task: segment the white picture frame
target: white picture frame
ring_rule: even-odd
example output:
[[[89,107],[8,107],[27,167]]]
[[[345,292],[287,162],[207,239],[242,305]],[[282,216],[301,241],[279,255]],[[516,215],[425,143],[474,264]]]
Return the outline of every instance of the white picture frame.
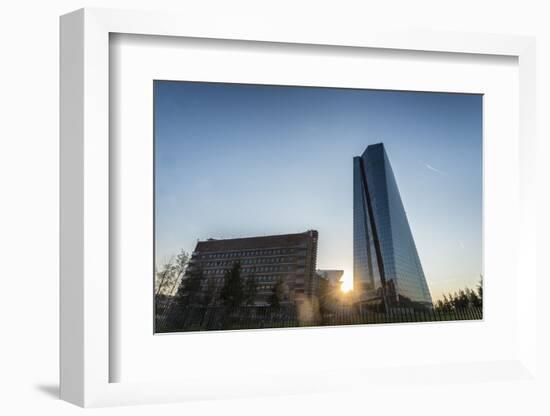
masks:
[[[185,15],[99,9],[83,9],[61,17],[61,366],[61,398],[84,407],[189,400],[199,398],[252,396],[264,394],[332,391],[347,387],[340,381],[344,375],[352,385],[368,385],[384,377],[384,368],[366,374],[345,368],[334,370],[325,382],[319,382],[317,373],[294,375],[284,369],[262,382],[236,382],[228,388],[228,380],[221,375],[219,380],[195,378],[181,381],[111,382],[110,365],[118,358],[110,348],[110,308],[113,308],[109,278],[112,262],[109,251],[110,221],[110,172],[113,168],[109,147],[109,37],[112,33],[211,39],[239,40],[293,44],[419,51],[459,54],[505,55],[518,58],[519,71],[519,161],[520,211],[518,229],[518,269],[524,273],[524,289],[519,290],[517,316],[519,332],[517,353],[506,360],[456,364],[443,362],[438,366],[419,364],[414,376],[421,380],[432,380],[441,368],[453,368],[454,375],[465,379],[473,374],[521,380],[536,376],[536,315],[535,292],[537,273],[535,266],[536,248],[535,188],[535,43],[533,38],[503,35],[381,31],[356,28],[337,33],[324,28],[305,32],[299,27],[282,27],[262,21],[227,22],[221,19],[207,24]],[[399,369],[391,369],[391,378],[400,377]],[[470,382],[480,382],[474,376]],[[303,380],[317,380],[308,384]]]

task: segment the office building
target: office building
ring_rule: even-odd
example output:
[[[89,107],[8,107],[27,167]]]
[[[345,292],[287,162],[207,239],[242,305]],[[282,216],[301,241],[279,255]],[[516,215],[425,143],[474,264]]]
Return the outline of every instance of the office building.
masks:
[[[260,306],[267,305],[277,283],[282,281],[284,288],[286,302],[297,303],[315,299],[317,285],[316,264],[318,232],[313,229],[303,233],[228,239],[210,239],[198,242],[190,260],[189,266],[186,272],[186,277],[199,270],[202,277],[202,284],[203,290],[213,287],[215,292],[219,293],[224,284],[228,270],[236,263],[240,263],[242,283],[250,279],[254,280],[257,294],[253,305]]]
[[[386,308],[405,307],[432,306],[431,296],[397,184],[389,159],[383,144],[369,145],[361,156],[353,158],[353,228],[354,288],[362,303],[375,306],[382,305]]]

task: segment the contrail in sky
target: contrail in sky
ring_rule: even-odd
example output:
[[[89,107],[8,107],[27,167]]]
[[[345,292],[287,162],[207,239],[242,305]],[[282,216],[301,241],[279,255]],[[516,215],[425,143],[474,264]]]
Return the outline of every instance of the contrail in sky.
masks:
[[[447,175],[447,173],[436,168],[435,168],[429,164],[425,164],[425,167],[430,170],[445,176]]]

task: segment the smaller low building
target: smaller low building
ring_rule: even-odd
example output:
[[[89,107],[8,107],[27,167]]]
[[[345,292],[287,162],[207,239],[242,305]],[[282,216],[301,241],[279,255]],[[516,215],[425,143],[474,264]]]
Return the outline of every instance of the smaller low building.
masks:
[[[341,278],[343,277],[344,271],[342,270],[336,270],[332,269],[326,270],[320,269],[316,271],[319,277],[320,278],[325,279],[331,286],[336,287],[341,290],[342,283]]]
[[[319,307],[321,308],[321,312],[331,312],[341,308],[343,299],[342,285],[343,283],[341,280],[345,271],[339,270],[329,269],[331,270],[318,270],[316,271],[318,283],[318,290],[317,288],[318,295]]]

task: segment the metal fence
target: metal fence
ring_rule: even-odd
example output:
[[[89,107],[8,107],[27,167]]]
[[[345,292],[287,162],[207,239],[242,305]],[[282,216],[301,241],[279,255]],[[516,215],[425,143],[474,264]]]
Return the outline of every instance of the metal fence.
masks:
[[[481,307],[472,307],[445,311],[436,309],[427,309],[419,310],[402,308],[389,310],[385,312],[376,312],[369,310],[345,307],[335,311],[313,314],[303,314],[294,307],[273,308],[267,307],[243,307],[230,310],[222,306],[210,307],[203,307],[192,306],[188,307],[174,307],[166,309],[155,317],[155,333],[174,332],[250,329],[321,326],[397,323],[472,320],[479,320],[483,318]]]

